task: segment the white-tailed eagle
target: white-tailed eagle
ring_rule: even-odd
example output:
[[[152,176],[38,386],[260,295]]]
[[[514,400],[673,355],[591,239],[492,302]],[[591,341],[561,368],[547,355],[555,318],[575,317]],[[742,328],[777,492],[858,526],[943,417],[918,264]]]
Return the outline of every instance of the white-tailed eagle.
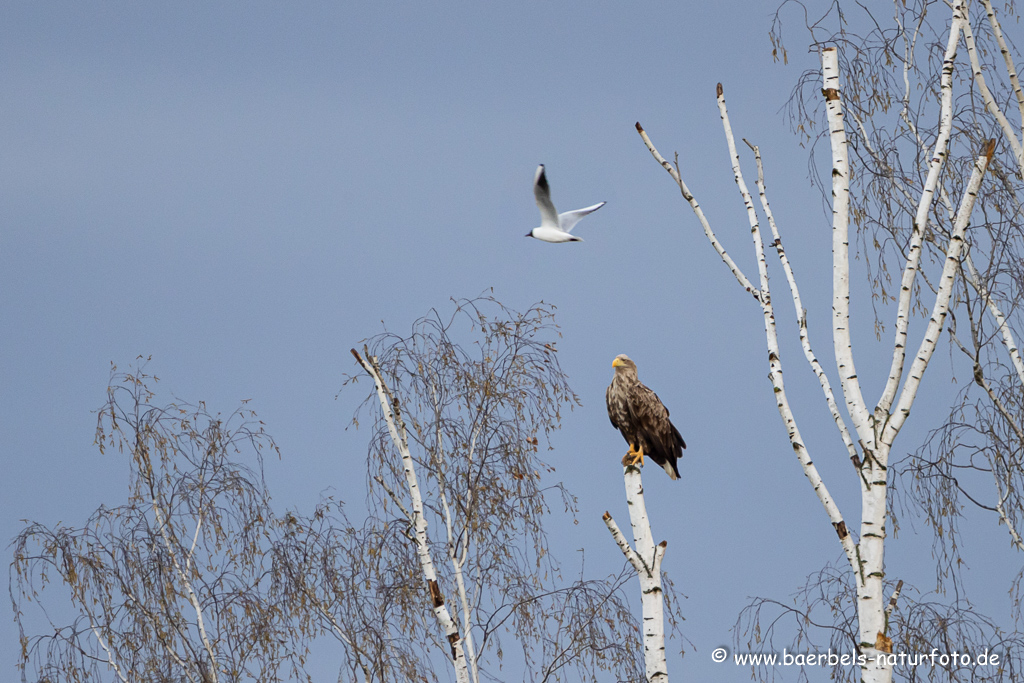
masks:
[[[620,431],[631,447],[622,462],[624,466],[638,463],[643,464],[643,456],[647,455],[665,470],[672,480],[680,478],[676,464],[686,446],[679,432],[669,419],[669,412],[654,392],[639,381],[636,364],[626,355],[622,354],[615,358],[612,364],[615,369],[614,377],[606,392],[606,399],[608,414],[613,426]]]

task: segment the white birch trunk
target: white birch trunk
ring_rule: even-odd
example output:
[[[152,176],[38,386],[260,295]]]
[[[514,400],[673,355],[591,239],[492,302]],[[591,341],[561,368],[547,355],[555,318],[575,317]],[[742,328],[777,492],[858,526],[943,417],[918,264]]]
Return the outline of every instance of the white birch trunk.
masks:
[[[884,590],[884,550],[887,486],[887,471],[884,465],[889,449],[875,441],[875,416],[869,413],[863,398],[853,361],[850,330],[849,253],[848,242],[850,169],[839,82],[838,52],[834,47],[822,51],[822,70],[832,153],[833,213],[833,330],[834,350],[848,410],[864,451],[864,458],[860,468],[862,507],[860,535],[857,545],[857,565],[855,569],[860,650],[867,659],[862,668],[862,680],[866,683],[882,683],[891,680],[891,668],[877,658],[877,653],[891,650],[886,641]],[[890,378],[902,371],[902,353],[898,353]],[[901,341],[896,346],[901,352]]]
[[[635,547],[631,548],[615,521],[607,511],[603,517],[607,527],[626,558],[637,571],[641,591],[643,636],[646,679],[649,683],[667,683],[668,679],[665,645],[664,614],[664,597],[661,578],[661,565],[668,542],[654,543],[644,499],[640,466],[629,465],[624,468],[624,481]]]
[[[432,602],[434,615],[450,646],[457,683],[470,683],[470,675],[463,640],[459,633],[458,625],[452,617],[439,586],[436,572],[429,548],[427,533],[427,521],[423,511],[423,503],[403,421],[399,411],[399,400],[392,396],[382,377],[374,356],[364,360],[356,350],[352,348],[351,353],[374,381],[384,418],[393,443],[401,458],[411,501],[410,524],[413,528],[417,555]]]
[[[202,606],[195,591],[189,574],[182,568],[175,550],[175,546],[168,531],[168,526],[163,513],[163,502],[159,500],[155,489],[150,486],[151,496],[151,505],[156,519],[159,532],[176,573],[186,592],[186,596],[196,615],[196,624],[209,664],[209,672],[213,683],[219,683],[219,672],[216,655],[206,630]],[[149,462],[149,451],[142,453],[139,457],[145,460],[145,469],[148,477],[153,477],[153,469]],[[186,561],[191,563],[191,557]]]

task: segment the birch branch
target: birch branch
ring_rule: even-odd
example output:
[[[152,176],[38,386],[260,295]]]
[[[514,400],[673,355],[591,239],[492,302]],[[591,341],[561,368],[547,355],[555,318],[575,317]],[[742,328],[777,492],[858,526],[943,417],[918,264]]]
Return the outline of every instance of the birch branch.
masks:
[[[854,364],[849,326],[850,317],[849,270],[849,241],[850,199],[849,194],[850,172],[847,141],[839,88],[839,74],[838,51],[833,47],[822,51],[823,81],[823,93],[825,97],[832,153],[833,237],[833,345],[847,408],[857,433],[866,451],[865,456],[874,451],[874,432]]]
[[[983,73],[968,14],[966,8],[963,9],[964,16],[961,23],[972,71],[974,81],[978,88],[987,111],[995,118],[1003,132],[1005,138],[1010,145],[1019,168],[1024,162],[1024,153],[1021,143],[1007,118],[999,107],[988,87]],[[1014,76],[1011,59],[1009,67]],[[1004,57],[1008,56],[1004,52]]]
[[[886,423],[881,440],[890,446],[909,414],[920,385],[921,379],[939,339],[946,315],[964,241],[964,236],[983,177],[994,150],[995,140],[989,140],[976,162],[959,209],[950,239],[946,257],[929,323],[900,396],[896,409]]]
[[[780,416],[784,423],[793,449],[804,472],[835,528],[854,573],[859,576],[855,549],[842,516],[812,461],[797,424],[786,393],[781,357],[767,271],[767,267],[759,223],[750,194],[743,176],[725,101],[723,88],[719,85],[717,92],[717,102],[729,151],[735,181],[743,199],[747,212],[760,281],[760,302],[763,314],[768,352],[769,375]]]
[[[610,513],[606,511],[602,517],[613,538],[626,558],[638,573],[646,570],[636,553],[629,544],[625,537]]]
[[[890,618],[893,611],[894,611],[897,604],[900,593],[904,584],[903,580],[899,580],[885,609],[885,618],[887,622]]]
[[[1000,518],[1007,527],[1008,533],[1010,534],[1013,545],[1019,550],[1024,552],[1024,539],[1017,531],[1015,525],[1011,523],[1005,509],[1004,504],[1009,494],[1009,489],[1003,494],[1001,483],[997,477],[995,477],[995,483],[997,491],[997,499],[996,508]]]
[[[444,442],[442,432],[442,417],[436,380],[431,377],[431,397],[433,402],[435,421],[435,449],[433,456],[445,526],[447,554],[456,582],[456,588],[462,610],[464,641],[464,648],[472,681],[479,681],[479,672],[472,637],[473,626],[470,607],[462,568],[465,562],[467,548],[463,549],[463,555],[461,560],[457,557],[453,518],[448,500],[446,478],[444,464]],[[478,427],[473,430],[468,456],[471,461]]]
[[[1024,95],[1012,57],[998,20],[990,0],[980,0],[985,8],[988,20],[998,44],[1005,63],[1012,90],[1016,97],[1021,118],[1021,125],[1024,129]],[[1024,159],[1018,159],[1018,163],[1024,166]]]
[[[757,184],[762,207],[768,220],[774,241],[771,246],[774,246],[784,270],[793,300],[799,328],[799,336],[805,357],[819,381],[827,404],[851,459],[856,464],[858,460],[856,447],[839,409],[829,381],[811,346],[807,324],[807,311],[803,306],[794,272],[784,250],[782,240],[767,198],[762,160],[758,147],[744,140],[754,153],[758,172]]]
[[[348,638],[333,614],[323,606],[317,596],[307,588],[303,586],[302,591],[309,601],[315,606],[317,610],[330,624],[331,628],[341,641],[351,648],[355,654],[357,665],[363,673],[365,683],[371,683],[372,679],[371,673],[363,663],[360,656],[362,652],[360,648]]]
[[[158,631],[162,628],[161,624],[165,621],[165,612],[156,613],[131,593],[127,593],[125,603],[130,603],[143,614],[154,631]],[[167,656],[185,672],[188,668],[185,662],[173,648],[166,637],[159,637],[157,641]],[[183,620],[171,620],[170,627],[179,638],[185,643],[189,637]]]
[[[89,626],[91,631],[106,655],[108,664],[114,671],[118,679],[124,683],[128,683],[129,680],[113,657],[113,654],[108,644],[101,634],[100,629],[96,626],[92,616],[91,611],[87,610],[89,617]]]
[[[392,489],[388,485],[383,477],[379,476],[374,476],[374,480],[382,487],[406,518],[410,527],[414,527],[415,521],[413,514],[409,512],[402,501]]]
[[[753,295],[755,299],[759,299],[760,293],[743,273],[739,267],[728,254],[715,234],[693,194],[689,190],[684,182],[678,169],[673,167],[656,149],[645,131],[638,121],[636,128],[651,154],[666,170],[676,182],[683,196],[691,206],[703,229],[705,234],[715,250],[719,255],[744,289]],[[721,94],[721,83],[717,89]]]
[[[186,571],[191,571],[191,565],[198,542],[204,518],[201,513],[199,519],[197,522],[191,546],[186,559]]]
[[[957,0],[953,8],[953,18],[945,52],[940,82],[941,96],[939,130],[926,181],[920,199],[912,230],[907,261],[901,278],[900,293],[897,309],[896,332],[893,344],[893,357],[887,381],[878,404],[879,413],[888,414],[897,393],[904,369],[913,285],[922,252],[922,244],[928,217],[942,168],[946,159],[952,127],[952,76],[963,16],[962,0]]]
[[[434,614],[439,626],[445,633],[450,646],[458,683],[471,683],[462,641],[458,628],[448,609],[438,584],[436,572],[429,548],[427,533],[427,521],[423,511],[423,505],[413,461],[408,445],[408,439],[404,423],[399,412],[399,400],[392,396],[384,381],[374,356],[364,360],[354,348],[350,352],[374,381],[383,416],[393,443],[401,458],[411,499],[417,554],[432,601]]]
[[[436,430],[437,449],[435,459],[439,487],[446,532],[446,538],[449,560],[456,582],[456,587],[462,609],[465,653],[468,661],[471,677],[474,682],[479,680],[478,668],[472,638],[472,622],[471,613],[466,586],[462,569],[466,558],[465,547],[461,561],[457,556],[454,529],[454,523],[446,491],[446,486],[441,457],[443,450],[443,441],[440,429],[440,413],[437,409],[437,398],[435,390],[434,394],[435,406],[435,413],[438,417],[438,426]],[[476,436],[474,429],[473,442]]]

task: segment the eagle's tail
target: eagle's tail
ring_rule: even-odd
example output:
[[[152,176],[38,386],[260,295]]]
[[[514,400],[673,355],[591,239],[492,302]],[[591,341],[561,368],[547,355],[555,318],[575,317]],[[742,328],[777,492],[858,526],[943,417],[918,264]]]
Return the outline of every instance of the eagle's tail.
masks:
[[[663,464],[663,468],[669,476],[671,480],[676,480],[680,478],[678,470],[676,466],[676,459],[671,457],[666,459]]]
[[[682,457],[682,452],[686,447],[685,442],[675,425],[670,423],[674,442],[669,449],[668,456],[665,460],[663,467],[673,481],[680,478],[679,472],[676,463],[678,459]]]

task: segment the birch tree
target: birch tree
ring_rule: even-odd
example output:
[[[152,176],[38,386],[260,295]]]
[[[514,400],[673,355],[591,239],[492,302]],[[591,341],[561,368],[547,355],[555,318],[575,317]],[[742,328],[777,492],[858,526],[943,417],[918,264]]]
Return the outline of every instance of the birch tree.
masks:
[[[114,376],[98,421],[96,442],[100,449],[126,455],[131,465],[129,502],[115,508],[100,507],[81,527],[30,525],[15,539],[11,576],[11,595],[21,636],[21,674],[39,681],[111,680],[120,682],[155,681],[202,683],[273,679],[302,672],[309,633],[301,614],[275,590],[272,547],[282,525],[271,510],[262,478],[262,454],[277,448],[253,413],[244,408],[226,417],[208,412],[204,405],[156,404],[151,386],[157,379],[139,371]]]
[[[541,304],[520,315],[487,298],[460,302],[447,320],[434,312],[416,323],[409,337],[383,333],[354,354],[360,377],[373,381],[365,407],[374,417],[367,462],[368,510],[352,522],[342,501],[322,499],[308,516],[297,511],[275,516],[262,476],[262,453],[277,447],[248,409],[223,418],[182,402],[157,405],[144,372],[116,376],[99,419],[96,441],[101,450],[128,454],[132,473],[129,501],[114,509],[102,507],[80,528],[31,525],[16,540],[10,590],[22,636],[22,670],[34,680],[190,681],[307,680],[306,655],[323,635],[344,647],[340,679],[365,682],[509,679],[508,668],[532,681],[596,680],[602,673],[627,682],[643,678],[640,632],[622,589],[632,573],[590,578],[583,567],[565,574],[550,552],[543,524],[553,509],[573,521],[576,500],[552,479],[553,468],[540,457],[564,410],[578,404],[558,363],[552,307]]]
[[[358,681],[453,680],[472,683],[510,677],[505,667],[525,670],[524,681],[595,680],[604,671],[623,681],[641,679],[639,630],[621,589],[629,574],[589,580],[582,572],[566,577],[550,552],[543,524],[553,507],[571,519],[576,502],[558,483],[547,483],[554,469],[540,457],[550,432],[558,428],[564,411],[579,403],[558,363],[552,306],[541,304],[519,314],[488,298],[457,303],[455,314],[445,318],[435,311],[415,323],[408,337],[385,332],[351,353],[360,371],[349,380],[368,379],[373,383],[365,407],[371,413],[372,437],[367,459],[369,516],[364,526],[348,524],[339,506],[322,505],[309,524],[296,529],[291,542],[306,550],[285,572],[291,591],[313,605],[324,629],[345,647],[348,679]]]
[[[983,136],[989,129],[979,129],[969,138],[954,121],[955,103],[965,96],[953,74],[962,45],[970,46],[970,28],[966,5],[958,1],[944,7],[943,39],[933,44],[933,59],[940,65],[928,96],[918,102],[917,121],[931,120],[932,134],[926,136],[912,116],[903,121],[918,133],[910,156],[886,149],[903,160],[906,172],[888,169],[892,182],[870,194],[874,175],[856,181],[860,163],[878,140],[867,133],[861,113],[847,103],[868,101],[880,113],[893,103],[879,95],[852,55],[842,58],[844,44],[821,44],[813,88],[815,111],[824,115],[815,121],[828,141],[829,172],[825,183],[832,234],[832,358],[838,382],[834,385],[810,336],[796,269],[787,256],[772,210],[758,146],[748,143],[756,173],[753,192],[748,185],[720,84],[716,96],[734,179],[747,217],[756,272],[752,277],[725,249],[732,237],[714,227],[683,178],[682,164],[667,162],[639,123],[636,127],[648,149],[669,174],[691,208],[713,249],[759,310],[764,326],[770,384],[793,451],[828,523],[834,528],[844,560],[808,581],[802,607],[762,599],[752,604],[738,624],[751,636],[750,647],[773,635],[778,613],[762,625],[761,612],[770,605],[796,616],[798,642],[806,642],[812,622],[810,608],[823,605],[836,618],[830,632],[839,652],[850,652],[851,644],[859,659],[855,668],[836,664],[831,672],[836,679],[888,682],[897,674],[912,681],[918,674],[914,666],[891,656],[896,652],[915,654],[931,644],[951,654],[950,628],[964,627],[963,639],[951,645],[974,656],[982,646],[995,647],[1017,642],[991,625],[970,631],[963,603],[927,610],[924,603],[910,601],[903,583],[886,577],[885,552],[889,533],[893,445],[906,423],[947,324],[960,303],[971,257],[991,246],[984,234],[988,213],[976,205],[1000,179],[985,175],[995,164],[997,141]],[[835,425],[843,456],[849,459],[860,494],[859,516],[840,508],[814,463],[827,455],[812,456],[788,397],[765,242],[780,266],[796,318],[796,337]],[[879,325],[886,320],[890,360],[886,374],[857,372],[851,328],[851,239],[859,239],[862,251],[881,265],[872,274],[883,288],[876,310]],[[1003,667],[979,669],[955,663],[929,670],[929,679],[1013,680],[1022,660],[1014,648],[1003,648]],[[887,242],[851,234],[851,225],[873,225],[877,230],[888,229]],[[801,112],[810,111],[811,78],[805,77]],[[970,147],[954,164],[949,163],[952,147]],[[811,136],[810,122],[800,118],[797,129]],[[916,312],[925,318],[924,325],[911,326]],[[890,215],[878,212],[879,207],[900,206]],[[890,272],[898,286],[885,287]],[[786,55],[775,32],[776,49]]]
[[[951,583],[959,591],[960,546],[957,527],[965,509],[988,512],[1005,530],[1011,546],[1024,552],[1021,530],[1024,495],[1022,475],[1024,368],[1018,345],[1024,325],[1020,316],[1024,278],[1024,218],[1022,211],[1024,160],[1024,100],[1018,74],[1019,55],[1009,35],[1018,29],[1013,4],[985,1],[957,5],[960,31],[957,51],[939,51],[949,40],[949,8],[934,2],[895,3],[887,15],[858,6],[852,14],[839,2],[834,15],[811,26],[812,45],[839,44],[850,83],[847,105],[854,120],[852,154],[863,173],[853,176],[857,191],[853,208],[862,252],[869,256],[869,277],[879,301],[894,300],[892,272],[909,242],[908,226],[918,219],[926,224],[919,248],[926,260],[935,260],[953,221],[953,198],[962,190],[963,171],[982,138],[997,140],[989,170],[991,180],[977,198],[977,216],[954,281],[949,338],[959,358],[952,366],[965,386],[954,399],[948,418],[922,446],[896,464],[909,508],[922,512],[935,534],[938,587]],[[944,160],[929,213],[918,217],[912,191],[929,180],[922,159],[932,141],[945,139]],[[815,110],[805,88],[798,87],[792,100],[793,122],[813,141]],[[932,281],[921,277],[908,296],[919,307],[922,294],[934,292]],[[941,120],[930,114],[934,104],[949,92]],[[780,19],[773,29],[773,41],[782,48]]]

